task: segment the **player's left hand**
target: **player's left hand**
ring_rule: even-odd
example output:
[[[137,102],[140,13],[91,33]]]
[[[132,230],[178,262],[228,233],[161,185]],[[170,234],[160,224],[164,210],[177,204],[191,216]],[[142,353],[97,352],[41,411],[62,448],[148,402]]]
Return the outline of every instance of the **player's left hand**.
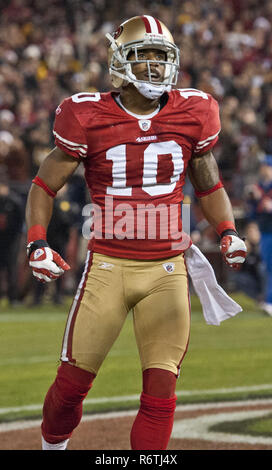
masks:
[[[222,237],[220,244],[220,249],[224,260],[229,267],[236,270],[240,269],[245,260],[247,253],[247,248],[245,243],[242,239],[237,236],[233,235],[226,235]]]

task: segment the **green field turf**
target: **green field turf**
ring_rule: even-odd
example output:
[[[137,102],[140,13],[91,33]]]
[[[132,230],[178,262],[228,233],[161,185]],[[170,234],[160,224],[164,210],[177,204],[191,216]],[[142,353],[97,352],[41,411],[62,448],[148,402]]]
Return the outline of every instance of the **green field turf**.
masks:
[[[271,371],[272,345],[271,336],[272,318],[265,315],[247,298],[241,295],[232,297],[243,306],[244,311],[233,318],[225,321],[219,327],[206,325],[198,300],[192,296],[192,322],[189,348],[184,360],[181,375],[177,383],[178,403],[188,403],[215,400],[241,399],[266,396],[272,396],[272,376]],[[12,310],[2,305],[0,316],[0,421],[24,417],[30,418],[41,415],[41,405],[48,388],[55,377],[69,303],[64,307],[55,307],[49,304],[43,306],[39,309],[22,307]],[[129,315],[121,334],[105,361],[84,406],[86,410],[96,412],[103,410],[132,408],[138,405],[138,396],[141,391],[141,372],[136,343],[134,338],[132,316]],[[271,386],[260,390],[226,391],[222,393],[222,389],[226,388],[258,386],[269,383]],[[111,397],[127,396],[136,395],[136,399],[128,399],[112,401]],[[91,401],[103,397],[109,398],[96,403]],[[194,393],[182,395],[182,391]],[[29,409],[23,407],[37,405]]]

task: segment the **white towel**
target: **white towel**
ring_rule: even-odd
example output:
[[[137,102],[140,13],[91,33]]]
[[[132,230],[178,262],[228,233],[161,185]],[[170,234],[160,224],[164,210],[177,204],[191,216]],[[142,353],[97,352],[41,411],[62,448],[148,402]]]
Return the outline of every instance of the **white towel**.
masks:
[[[185,257],[188,273],[192,281],[195,291],[201,302],[203,313],[206,323],[212,325],[219,325],[222,321],[232,317],[243,310],[241,306],[228,296],[221,286],[217,282],[213,268],[207,259],[199,249],[198,247],[192,244],[190,248],[186,250]]]

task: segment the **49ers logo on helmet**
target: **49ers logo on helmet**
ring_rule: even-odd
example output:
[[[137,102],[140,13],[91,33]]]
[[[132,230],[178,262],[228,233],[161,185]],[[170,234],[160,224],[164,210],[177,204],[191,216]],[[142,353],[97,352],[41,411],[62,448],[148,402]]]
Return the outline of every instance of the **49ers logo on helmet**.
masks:
[[[119,27],[115,32],[114,31],[112,35],[115,40],[120,36],[123,30],[123,26],[119,26]]]

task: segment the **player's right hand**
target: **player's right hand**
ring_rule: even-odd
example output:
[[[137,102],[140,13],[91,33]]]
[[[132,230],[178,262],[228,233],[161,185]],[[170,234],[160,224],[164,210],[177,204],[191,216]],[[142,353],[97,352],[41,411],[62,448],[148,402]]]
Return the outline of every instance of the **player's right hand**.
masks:
[[[50,282],[57,279],[66,271],[70,269],[70,267],[57,252],[53,250],[47,246],[41,247],[32,252],[29,258],[29,264],[32,269],[32,272],[36,279],[41,282]]]

